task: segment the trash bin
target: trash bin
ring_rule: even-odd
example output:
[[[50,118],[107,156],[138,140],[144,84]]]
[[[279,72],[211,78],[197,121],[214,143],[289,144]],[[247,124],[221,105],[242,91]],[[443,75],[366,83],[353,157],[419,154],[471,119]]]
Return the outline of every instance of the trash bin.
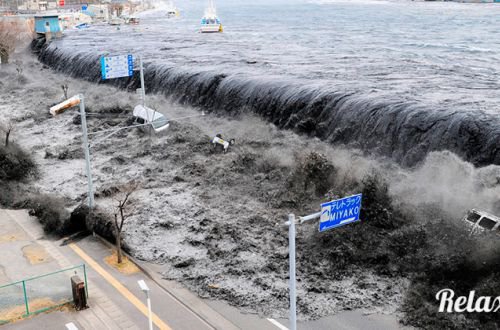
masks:
[[[71,282],[73,298],[74,303],[76,311],[77,310],[82,310],[88,308],[87,302],[87,298],[85,284],[79,277],[79,276],[76,275],[71,277]]]

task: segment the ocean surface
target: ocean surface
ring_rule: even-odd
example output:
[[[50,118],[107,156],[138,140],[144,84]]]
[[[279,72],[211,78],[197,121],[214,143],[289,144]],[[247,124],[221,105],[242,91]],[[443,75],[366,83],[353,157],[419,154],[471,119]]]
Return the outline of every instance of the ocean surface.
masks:
[[[143,55],[145,61],[202,71],[213,70],[218,72],[265,76],[274,79],[294,78],[306,84],[330,85],[335,90],[364,93],[400,101],[413,101],[440,107],[452,107],[458,110],[481,110],[498,113],[500,104],[500,4],[466,4],[446,2],[324,1],[271,0],[265,1],[217,0],[217,10],[224,27],[223,34],[198,34],[199,24],[206,1],[176,1],[181,13],[180,19],[166,19],[163,11],[143,14],[139,26],[122,26],[119,31],[113,26],[95,27],[87,30],[65,31],[66,37],[56,46],[112,54],[127,52]]]
[[[374,139],[382,141],[379,152],[411,165],[431,150],[449,149],[478,165],[500,164],[500,152],[497,147],[500,138],[500,4],[466,4],[450,2],[375,1],[275,0],[262,1],[216,0],[218,14],[224,27],[224,33],[202,34],[198,32],[206,1],[179,1],[175,3],[181,12],[180,18],[167,19],[165,9],[141,13],[141,23],[135,26],[96,25],[84,30],[67,30],[61,40],[54,41],[46,48],[44,61],[57,68],[82,76],[89,75],[87,66],[95,64],[93,80],[99,79],[98,56],[130,53],[143,56],[146,67],[146,79],[154,90],[181,95],[193,93],[187,101],[196,105],[224,108],[249,107],[283,128],[296,128],[334,142],[351,143],[356,140],[361,149],[371,149],[375,145],[362,142]],[[346,136],[344,131],[359,117],[363,122],[357,129],[375,133],[369,135],[358,133]],[[298,117],[275,113],[288,106]],[[331,109],[328,121],[321,106]],[[320,123],[329,127],[316,130]],[[275,106],[264,109],[266,102]]]

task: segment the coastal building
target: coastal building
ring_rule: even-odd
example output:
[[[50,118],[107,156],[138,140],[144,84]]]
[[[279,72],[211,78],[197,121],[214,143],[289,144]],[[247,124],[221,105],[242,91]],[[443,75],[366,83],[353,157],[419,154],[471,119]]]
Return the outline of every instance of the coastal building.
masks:
[[[109,19],[109,10],[108,5],[93,4],[89,5],[88,5],[86,10],[85,10],[81,12],[91,17],[93,21],[108,21]]]
[[[59,16],[60,23],[63,29],[65,30],[83,24],[88,24],[92,23],[92,19],[90,15],[83,13],[79,11],[74,11],[76,12],[68,12],[60,13]]]
[[[35,24],[35,33],[39,35],[44,35],[48,41],[54,37],[62,37],[62,28],[59,19],[59,15],[46,15],[44,16],[34,16]]]

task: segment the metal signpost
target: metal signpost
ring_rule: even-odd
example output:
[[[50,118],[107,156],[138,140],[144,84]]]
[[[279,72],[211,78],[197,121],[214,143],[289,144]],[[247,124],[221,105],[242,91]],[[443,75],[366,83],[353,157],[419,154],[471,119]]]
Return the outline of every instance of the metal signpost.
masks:
[[[298,222],[293,214],[289,214],[288,219],[285,225],[289,226],[289,268],[290,312],[289,316],[290,324],[290,330],[296,330],[296,274],[295,237],[296,239],[295,225],[319,218],[320,219],[319,228],[320,232],[339,227],[350,223],[359,221],[361,207],[362,193],[337,200],[321,204],[321,212],[302,217],[298,217]]]
[[[101,57],[101,75],[103,80],[125,77],[129,77],[133,76],[134,68],[134,59],[133,55],[129,54],[127,55],[105,56]],[[144,107],[145,103],[145,94],[144,77],[142,56],[139,56],[139,62],[140,76],[141,86],[140,91],[141,103]]]
[[[129,54],[125,55],[105,56],[101,57],[101,70],[102,80],[133,76],[134,68],[134,59],[133,55]],[[139,56],[139,64],[140,76],[141,88],[136,91],[140,94],[141,101],[141,105],[145,107],[145,89],[144,74],[142,56]],[[150,121],[150,118],[147,119]]]
[[[103,80],[124,77],[128,77],[133,75],[133,55],[119,55],[117,56],[105,56],[101,57],[101,71]]]
[[[140,73],[141,89],[140,87],[141,93],[141,103],[144,107],[145,105],[145,89],[144,76],[143,65],[142,56],[139,57],[140,67]]]
[[[359,221],[362,195],[358,194],[337,200],[321,204],[321,212],[319,228],[320,232],[335,228],[354,222]]]

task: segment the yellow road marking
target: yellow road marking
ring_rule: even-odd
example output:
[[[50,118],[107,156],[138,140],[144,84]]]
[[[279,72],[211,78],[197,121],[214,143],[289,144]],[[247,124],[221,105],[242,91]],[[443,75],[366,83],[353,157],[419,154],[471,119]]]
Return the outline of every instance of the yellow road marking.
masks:
[[[90,266],[98,273],[108,282],[114,287],[128,300],[141,312],[148,318],[148,308],[133,294],[125,287],[119,282],[109,273],[75,244],[71,242],[68,246],[86,262]],[[153,321],[156,326],[163,330],[173,330],[165,323],[154,313],[152,313]]]

